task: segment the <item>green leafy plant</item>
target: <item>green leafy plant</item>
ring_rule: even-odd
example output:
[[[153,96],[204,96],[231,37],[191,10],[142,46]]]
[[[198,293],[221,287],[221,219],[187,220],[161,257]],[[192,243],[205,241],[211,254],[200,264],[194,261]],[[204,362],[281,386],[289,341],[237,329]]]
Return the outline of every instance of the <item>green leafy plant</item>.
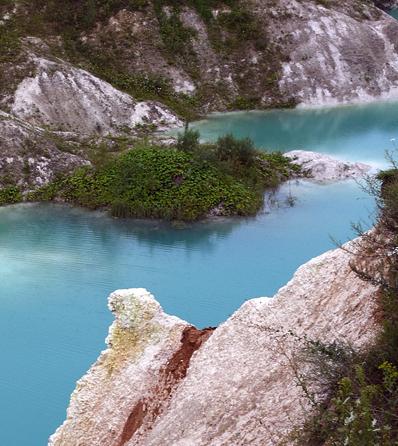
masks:
[[[178,220],[195,220],[205,217],[213,208],[221,206],[225,215],[250,215],[255,213],[261,208],[263,201],[263,193],[266,187],[272,187],[290,176],[296,169],[288,160],[279,154],[263,154],[252,149],[255,156],[252,162],[239,158],[246,152],[241,148],[230,160],[217,158],[218,144],[201,145],[198,141],[199,136],[195,131],[187,130],[180,138],[175,147],[154,146],[143,143],[116,156],[101,158],[103,147],[99,149],[100,161],[93,167],[81,168],[71,175],[60,179],[28,195],[28,200],[52,200],[56,198],[93,209],[106,207],[115,217],[158,218]],[[239,142],[230,137],[228,141],[237,146],[252,147],[247,141]]]
[[[22,201],[22,194],[20,190],[17,186],[10,186],[2,189],[0,189],[0,205],[4,205],[17,203]]]

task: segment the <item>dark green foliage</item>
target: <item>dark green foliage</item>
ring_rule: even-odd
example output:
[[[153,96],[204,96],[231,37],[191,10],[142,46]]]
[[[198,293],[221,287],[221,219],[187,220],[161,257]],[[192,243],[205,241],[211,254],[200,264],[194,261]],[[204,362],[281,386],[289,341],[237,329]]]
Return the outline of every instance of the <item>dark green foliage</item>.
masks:
[[[186,129],[182,134],[181,132],[178,136],[176,149],[188,152],[194,152],[198,150],[199,146],[199,142],[200,136],[199,132],[194,130],[188,129]]]
[[[250,215],[256,213],[262,206],[264,188],[276,186],[281,181],[288,178],[295,169],[288,160],[279,154],[264,154],[254,151],[257,157],[248,165],[246,158],[243,162],[235,153],[228,159],[218,160],[218,145],[199,145],[197,132],[188,130],[175,147],[141,146],[123,153],[118,157],[99,163],[96,168],[88,167],[78,169],[73,175],[59,180],[29,195],[29,200],[52,200],[56,198],[93,209],[109,208],[113,216],[122,217],[155,218],[186,220],[196,220],[206,216],[214,207],[221,206],[225,215]],[[239,145],[233,138],[232,144]],[[242,146],[246,147],[248,143],[244,141]]]
[[[18,54],[21,46],[19,38],[19,34],[17,30],[13,21],[11,20],[5,24],[0,26],[0,62],[10,62],[14,61]]]
[[[158,14],[160,33],[162,40],[169,55],[173,59],[177,56],[187,57],[190,53],[193,57],[193,51],[191,45],[191,39],[196,35],[196,31],[183,25],[177,11],[175,9],[168,17],[162,10],[158,10]]]
[[[229,105],[229,109],[234,110],[252,110],[258,108],[261,103],[261,97],[245,97],[239,96]]]
[[[137,10],[145,8],[150,3],[146,0],[64,0],[61,6],[59,0],[33,0],[36,9],[40,11],[44,20],[52,25],[55,31],[63,33],[66,31],[78,31],[89,30],[94,26],[96,22],[105,20],[123,8],[130,10]]]
[[[321,376],[328,392],[322,401],[314,402],[316,415],[307,421],[296,438],[296,444],[302,445],[359,446],[394,446],[398,444],[398,171],[395,167],[391,170],[383,172],[378,177],[383,181],[383,185],[371,182],[370,191],[374,194],[379,207],[378,226],[379,233],[374,237],[370,234],[362,234],[365,250],[373,246],[370,267],[351,267],[362,279],[381,286],[380,308],[382,316],[382,330],[373,346],[366,352],[356,353],[345,346],[339,346],[343,353],[339,358],[327,357],[325,347],[321,342],[312,351],[307,349],[302,360],[309,364],[310,373],[301,382],[303,388],[307,388]],[[385,241],[383,245],[380,241],[380,232]]]
[[[232,135],[226,135],[226,136],[219,138],[217,142],[217,158],[221,161],[237,162],[248,166],[253,164],[255,156],[257,155],[257,151],[254,148],[253,142],[248,138],[240,140],[235,139]]]
[[[219,17],[219,23],[232,33],[238,35],[240,39],[251,39],[256,37],[258,30],[256,23],[253,16],[250,12],[246,10],[241,7],[235,7],[230,12],[222,13]]]
[[[22,201],[22,195],[20,189],[16,186],[9,186],[0,190],[0,205],[4,205],[16,203]]]
[[[265,188],[273,187],[277,186],[280,182],[287,179],[293,173],[300,174],[300,168],[297,166],[288,162],[286,158],[280,153],[276,152],[272,153],[265,153],[255,149],[251,140],[247,138],[243,139],[236,139],[231,135],[227,135],[219,138],[215,144],[199,144],[199,133],[190,129],[179,135],[177,146],[180,150],[191,152],[196,160],[203,163],[207,163],[212,165],[225,174],[239,179],[252,188],[262,193]]]
[[[258,205],[255,194],[242,184],[218,172],[210,166],[202,166],[193,160],[191,155],[177,150],[153,147],[131,150],[102,169],[95,171],[88,169],[81,169],[72,176],[62,181],[60,188],[60,196],[67,201],[92,208],[109,207],[115,216],[128,216],[146,218],[156,218],[192,220],[205,216],[208,210],[223,202],[229,214],[249,214],[255,212]]]

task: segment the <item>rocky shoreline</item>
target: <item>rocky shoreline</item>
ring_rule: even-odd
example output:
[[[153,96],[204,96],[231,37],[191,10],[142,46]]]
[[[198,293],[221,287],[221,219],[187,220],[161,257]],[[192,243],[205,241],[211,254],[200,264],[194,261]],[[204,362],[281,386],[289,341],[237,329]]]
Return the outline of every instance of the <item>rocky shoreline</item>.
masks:
[[[116,8],[106,13],[100,9],[90,25],[81,25],[72,42],[63,34],[64,26],[53,17],[48,18],[46,8],[30,10],[36,6],[8,1],[0,7],[0,25],[4,38],[4,54],[0,54],[0,110],[8,116],[6,120],[0,117],[0,134],[9,131],[9,118],[14,119],[15,137],[0,140],[0,162],[6,172],[0,174],[0,186],[21,186],[25,189],[44,183],[61,172],[67,173],[79,162],[88,162],[89,156],[80,140],[90,138],[109,142],[108,138],[123,138],[147,135],[155,130],[183,125],[182,119],[218,111],[315,104],[336,104],[392,97],[398,89],[398,22],[376,6],[386,8],[387,2],[365,3],[355,0],[346,5],[333,0],[328,1],[327,7],[321,3],[277,0],[268,8],[259,0],[241,2],[240,8],[226,5],[202,11],[187,3],[173,9],[165,6],[159,11],[151,0],[142,8]],[[170,50],[164,27],[168,24],[180,32],[189,55]],[[30,135],[28,145],[20,135],[28,126]],[[26,26],[33,14],[41,25]],[[52,161],[54,149],[60,157],[60,163]],[[64,15],[70,14],[73,7],[65,5]],[[40,148],[44,146],[52,146],[47,153]],[[70,153],[82,159],[71,158]],[[241,39],[242,31],[247,38]]]
[[[319,183],[326,183],[346,180],[349,179],[359,179],[370,173],[372,166],[363,163],[343,161],[322,153],[300,150],[294,150],[284,153],[284,156],[287,157],[300,166],[303,170],[304,175],[309,179]]]

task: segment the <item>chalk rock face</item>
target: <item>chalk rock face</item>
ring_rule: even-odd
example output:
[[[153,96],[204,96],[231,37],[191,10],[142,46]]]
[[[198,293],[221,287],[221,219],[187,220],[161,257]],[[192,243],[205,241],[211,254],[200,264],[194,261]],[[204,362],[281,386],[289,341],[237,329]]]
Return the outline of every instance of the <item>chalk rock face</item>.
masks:
[[[173,11],[191,36],[185,43],[184,51],[188,58],[169,49],[160,28],[156,2],[148,1],[141,8],[115,7],[110,16],[99,21],[80,36],[82,42],[92,54],[116,55],[123,72],[168,84],[176,94],[197,95],[201,112],[228,110],[237,107],[259,107],[292,104],[329,104],[398,97],[398,22],[376,6],[386,9],[397,5],[397,0],[376,0],[372,3],[361,0],[330,0],[326,2],[306,0],[241,0],[241,7],[248,28],[233,25],[236,11],[222,2],[205,14],[189,2],[182,2],[178,11]],[[43,39],[52,44],[46,49],[34,49],[35,54],[40,54],[42,70],[35,76],[27,77],[31,70],[30,66],[20,70],[21,61],[10,61],[0,68],[5,82],[0,83],[0,106],[7,104],[22,76],[22,85],[16,98],[15,109],[37,122],[34,104],[44,120],[55,125],[63,124],[58,114],[68,115],[66,124],[74,128],[80,123],[85,131],[112,132],[119,126],[130,126],[141,116],[142,110],[135,110],[135,102],[83,70],[75,69],[51,55],[54,42],[60,42],[58,34]],[[10,1],[0,8],[0,22],[8,23],[12,17],[22,23],[36,11],[28,3]],[[155,103],[145,102],[149,108],[144,112],[148,120],[174,122],[167,108]],[[168,18],[173,10],[167,7],[162,11]],[[46,93],[56,99],[53,104],[46,99]],[[24,39],[32,43],[32,36],[24,35]],[[60,5],[60,11],[68,5]]]
[[[66,174],[81,166],[89,164],[89,162],[76,154],[71,153],[73,147],[57,135],[27,123],[6,113],[0,111],[0,184],[5,184],[11,179],[24,189],[42,186],[52,180],[59,174]],[[59,149],[62,145],[63,150]],[[69,151],[64,150],[69,148]]]
[[[110,329],[107,341],[108,349],[104,351],[85,377],[80,380],[72,396],[66,420],[49,442],[51,446],[96,445],[100,446],[125,444],[132,436],[139,437],[141,430],[149,429],[156,418],[166,407],[172,394],[185,374],[192,354],[210,334],[211,330],[200,331],[178,318],[165,314],[159,304],[146,289],[129,289],[116,291],[109,296],[109,307],[116,317]]]
[[[290,41],[285,48],[289,55],[289,61],[283,63],[282,74],[279,84],[280,90],[289,96],[293,96],[301,104],[332,104],[348,102],[361,102],[379,98],[390,98],[398,96],[398,22],[388,15],[382,12],[377,13],[370,5],[351,5],[340,2],[340,6],[325,7],[314,2],[301,2],[293,0],[279,0],[284,4],[292,18],[284,22],[283,32],[290,36]]]
[[[181,125],[181,121],[170,111],[164,106],[153,101],[137,102],[130,96],[116,89],[106,82],[81,69],[75,68],[61,61],[56,62],[34,56],[31,56],[37,71],[35,76],[25,78],[16,89],[11,110],[12,114],[35,125],[48,125],[58,130],[73,131],[88,135],[95,134],[119,134],[125,129],[132,131],[138,125],[153,124],[161,130]]]
[[[325,182],[338,181],[353,178],[363,177],[371,168],[371,166],[363,163],[353,163],[335,159],[327,155],[315,152],[299,150],[295,150],[283,154],[299,165],[308,173],[310,178],[318,182]]]
[[[79,383],[72,397],[67,419],[50,441],[50,446],[212,446],[241,445],[276,446],[293,428],[301,423],[306,409],[310,410],[295,380],[293,362],[296,354],[302,350],[302,337],[327,342],[338,341],[351,343],[354,348],[361,348],[371,342],[377,330],[375,319],[378,289],[358,279],[349,266],[352,255],[344,250],[338,249],[324,254],[299,268],[292,280],[271,299],[263,297],[247,301],[235,314],[219,327],[192,357],[186,375],[164,401],[164,387],[159,372],[181,346],[180,339],[188,324],[160,313],[159,305],[143,290],[118,291],[111,296],[110,305],[117,318],[111,329],[108,340],[109,348]],[[161,409],[153,409],[154,399],[161,405]],[[296,362],[297,372],[301,372],[302,363]],[[139,406],[144,397],[151,403]],[[151,421],[142,423],[142,415]],[[352,242],[347,248],[356,249]]]

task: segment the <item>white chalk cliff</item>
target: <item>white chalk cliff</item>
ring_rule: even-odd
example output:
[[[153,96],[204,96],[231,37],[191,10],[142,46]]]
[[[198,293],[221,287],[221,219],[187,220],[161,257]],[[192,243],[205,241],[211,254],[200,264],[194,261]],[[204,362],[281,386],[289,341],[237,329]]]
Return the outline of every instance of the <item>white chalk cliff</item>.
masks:
[[[288,10],[290,18],[284,21],[284,26],[278,30],[281,36],[286,35],[290,38],[284,49],[289,55],[289,60],[283,63],[282,74],[279,84],[281,92],[292,96],[301,104],[332,104],[370,101],[376,98],[391,99],[398,97],[398,21],[383,12],[378,12],[368,3],[363,2],[362,9],[343,1],[331,7],[314,2],[304,2],[293,0],[280,0],[280,4]]]
[[[247,301],[225,322],[214,330],[197,330],[178,318],[164,314],[160,306],[145,289],[118,290],[110,296],[109,303],[116,319],[110,330],[107,348],[85,376],[79,381],[71,399],[66,421],[50,439],[50,446],[232,446],[247,445],[270,446],[277,445],[303,420],[303,413],[310,410],[296,381],[292,360],[302,347],[302,337],[328,342],[337,340],[347,342],[358,349],[371,343],[378,328],[376,319],[378,288],[362,281],[352,272],[349,264],[353,255],[341,248],[323,254],[299,268],[291,281],[272,298],[263,297]],[[348,247],[355,251],[355,246],[352,241]]]
[[[182,121],[164,105],[151,101],[137,101],[127,94],[116,89],[108,83],[94,76],[86,71],[72,66],[60,60],[53,61],[30,54],[30,61],[34,64],[36,72],[33,77],[26,77],[17,87],[11,109],[12,114],[34,125],[46,125],[59,130],[77,132],[84,135],[99,134],[104,135],[121,133],[125,128],[132,132],[137,125],[151,124],[162,130],[182,125]]]

